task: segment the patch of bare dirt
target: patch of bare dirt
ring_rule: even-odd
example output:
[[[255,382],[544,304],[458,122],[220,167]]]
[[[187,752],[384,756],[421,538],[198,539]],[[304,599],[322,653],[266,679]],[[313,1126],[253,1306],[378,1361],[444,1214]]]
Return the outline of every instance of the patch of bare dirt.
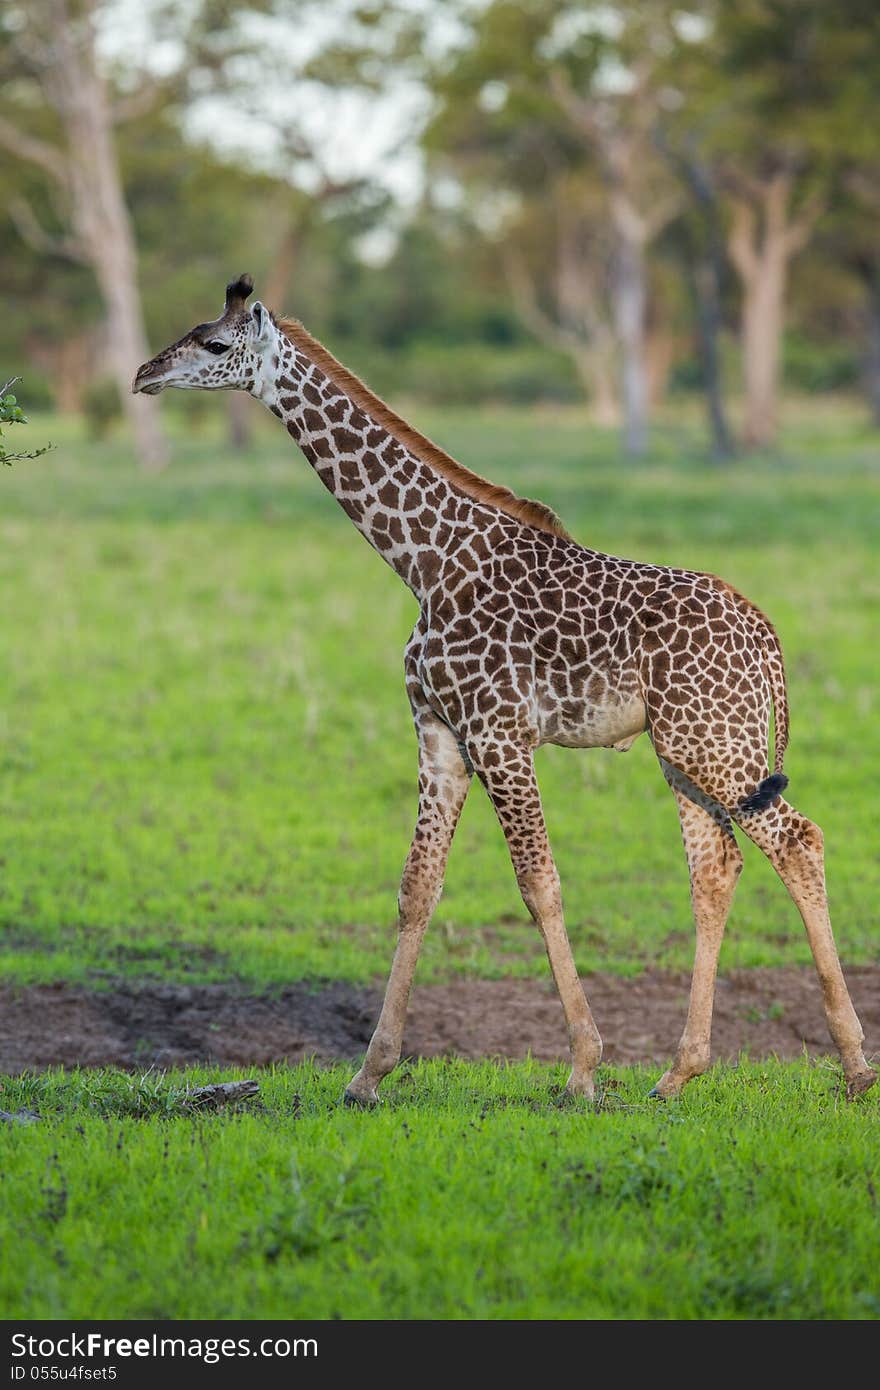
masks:
[[[355,1058],[366,1046],[382,1000],[379,989],[361,989],[337,982],[320,986],[294,985],[275,995],[247,995],[223,985],[124,985],[102,992],[60,985],[0,989],[0,1071],[8,1074],[55,1065],[146,1067],[205,1062],[249,1066],[314,1057],[324,1061]],[[564,1059],[568,1050],[561,1009],[549,983],[528,980],[462,981],[418,988],[413,992],[404,1049],[409,1056],[438,1056]],[[771,1054],[786,1057],[833,1052],[826,1028],[817,978],[809,968],[736,970],[718,981],[712,1051],[716,1057],[733,1057],[745,1049],[755,1058]],[[686,1016],[689,976],[651,970],[632,980],[598,973],[585,979],[585,986],[604,1040],[606,1061],[661,1063],[672,1054]],[[854,1002],[865,1029],[867,1056],[880,1050],[880,967],[864,967],[847,971]]]

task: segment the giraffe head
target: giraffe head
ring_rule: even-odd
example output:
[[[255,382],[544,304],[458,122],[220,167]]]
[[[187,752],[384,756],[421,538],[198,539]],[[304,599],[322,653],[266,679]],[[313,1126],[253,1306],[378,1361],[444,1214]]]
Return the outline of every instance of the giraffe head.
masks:
[[[132,386],[133,393],[157,394],[167,386],[188,389],[252,389],[260,377],[264,354],[275,338],[276,330],[271,316],[258,300],[249,310],[245,303],[253,288],[252,278],[245,274],[227,286],[224,312],[216,320],[200,324],[139,368]]]

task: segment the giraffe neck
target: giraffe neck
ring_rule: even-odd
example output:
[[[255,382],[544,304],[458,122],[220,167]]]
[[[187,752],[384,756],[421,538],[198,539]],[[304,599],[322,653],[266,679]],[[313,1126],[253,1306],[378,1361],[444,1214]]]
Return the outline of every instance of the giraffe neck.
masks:
[[[268,357],[263,378],[256,381],[251,392],[281,420],[317,474],[364,537],[422,601],[436,582],[446,557],[471,542],[495,522],[518,525],[495,508],[465,496],[371,416],[297,346],[280,334],[277,347]]]

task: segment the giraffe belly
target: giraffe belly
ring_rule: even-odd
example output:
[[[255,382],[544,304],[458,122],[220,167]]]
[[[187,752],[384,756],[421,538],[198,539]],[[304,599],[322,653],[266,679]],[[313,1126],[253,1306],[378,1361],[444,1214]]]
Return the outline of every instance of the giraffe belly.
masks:
[[[571,748],[613,747],[619,751],[626,751],[646,728],[646,712],[644,702],[637,694],[595,705],[585,702],[566,701],[551,697],[540,700],[538,714],[541,743],[551,743]]]

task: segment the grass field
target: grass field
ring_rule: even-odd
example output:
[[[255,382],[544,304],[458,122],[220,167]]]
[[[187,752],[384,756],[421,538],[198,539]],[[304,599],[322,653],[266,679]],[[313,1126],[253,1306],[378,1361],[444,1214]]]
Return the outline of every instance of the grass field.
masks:
[[[353,1113],[338,1106],[349,1067],[280,1069],[263,1075],[261,1100],[236,1113],[192,1114],[185,1089],[217,1074],[48,1073],[4,1082],[0,1107],[39,1109],[40,1124],[0,1127],[0,1315],[7,1318],[877,1318],[879,1111],[874,1101],[847,1108],[830,1065],[747,1063],[713,1070],[672,1106],[644,1100],[658,1070],[606,1070],[599,1112],[557,1103],[564,1072],[534,1064],[458,1063],[407,1064],[388,1080],[378,1113]],[[30,434],[55,438],[57,451],[0,477],[0,922],[4,981],[225,980],[258,987],[327,977],[367,983],[385,975],[393,942],[396,888],[414,814],[415,750],[401,678],[401,647],[416,615],[409,594],[356,535],[279,430],[261,430],[249,454],[231,459],[209,427],[194,435],[177,419],[175,465],[158,479],[138,475],[120,438],[92,446],[62,422],[34,421]],[[792,423],[782,452],[719,471],[706,465],[688,428],[658,430],[652,456],[639,466],[619,462],[615,440],[588,430],[577,413],[519,416],[489,412],[417,421],[474,468],[554,505],[583,542],[613,552],[721,572],[772,613],[787,647],[793,712],[792,799],[826,828],[832,907],[845,962],[875,961],[878,896],[876,658],[878,471],[877,441],[846,414]],[[688,886],[673,804],[643,739],[629,755],[541,750],[540,772],[577,961],[583,971],[690,965]],[[489,805],[475,787],[453,851],[446,892],[418,976],[546,974]],[[747,846],[748,870],[740,886],[721,966],[792,963],[809,959],[798,917],[766,864]]]
[[[182,1088],[217,1077],[203,1073],[137,1079],[120,1073],[52,1074],[8,1086],[3,1104],[39,1104],[45,1122],[6,1130],[0,1179],[0,1309],[4,1318],[636,1318],[877,1318],[880,1314],[877,1193],[880,1188],[880,1110],[842,1103],[834,1074],[822,1066],[768,1064],[716,1069],[671,1107],[644,1101],[650,1075],[636,1069],[613,1072],[599,1113],[555,1101],[565,1073],[531,1063],[507,1067],[436,1062],[403,1069],[387,1082],[386,1104],[376,1114],[344,1110],[338,1102],[348,1071],[301,1068],[264,1075],[262,1108],[194,1117],[183,1113]]]
[[[258,986],[317,976],[366,981],[385,974],[393,944],[396,890],[415,811],[415,746],[402,687],[401,650],[416,615],[412,597],[353,530],[279,428],[267,418],[248,454],[232,458],[219,443],[220,406],[197,433],[176,418],[176,462],[158,479],[137,474],[123,438],[90,445],[64,422],[33,420],[30,437],[55,439],[56,451],[0,477],[0,921],[5,939],[0,976],[8,981],[77,980],[98,984],[109,976],[234,979]],[[784,639],[790,672],[793,737],[786,763],[793,801],[826,829],[832,912],[846,962],[876,960],[878,887],[875,804],[880,738],[875,709],[879,450],[854,413],[792,419],[782,452],[715,470],[699,454],[696,429],[658,429],[652,455],[638,466],[620,462],[615,439],[588,429],[577,412],[491,413],[416,415],[419,423],[472,467],[554,505],[580,540],[608,551],[721,572],[772,614]],[[644,738],[629,754],[541,749],[538,767],[578,965],[585,970],[690,965],[691,936],[687,880],[674,806]],[[419,977],[544,973],[544,957],[518,896],[500,832],[479,786],[467,804],[435,927],[427,937]],[[766,863],[747,845],[747,871],[740,885],[721,967],[809,960],[799,918]]]

